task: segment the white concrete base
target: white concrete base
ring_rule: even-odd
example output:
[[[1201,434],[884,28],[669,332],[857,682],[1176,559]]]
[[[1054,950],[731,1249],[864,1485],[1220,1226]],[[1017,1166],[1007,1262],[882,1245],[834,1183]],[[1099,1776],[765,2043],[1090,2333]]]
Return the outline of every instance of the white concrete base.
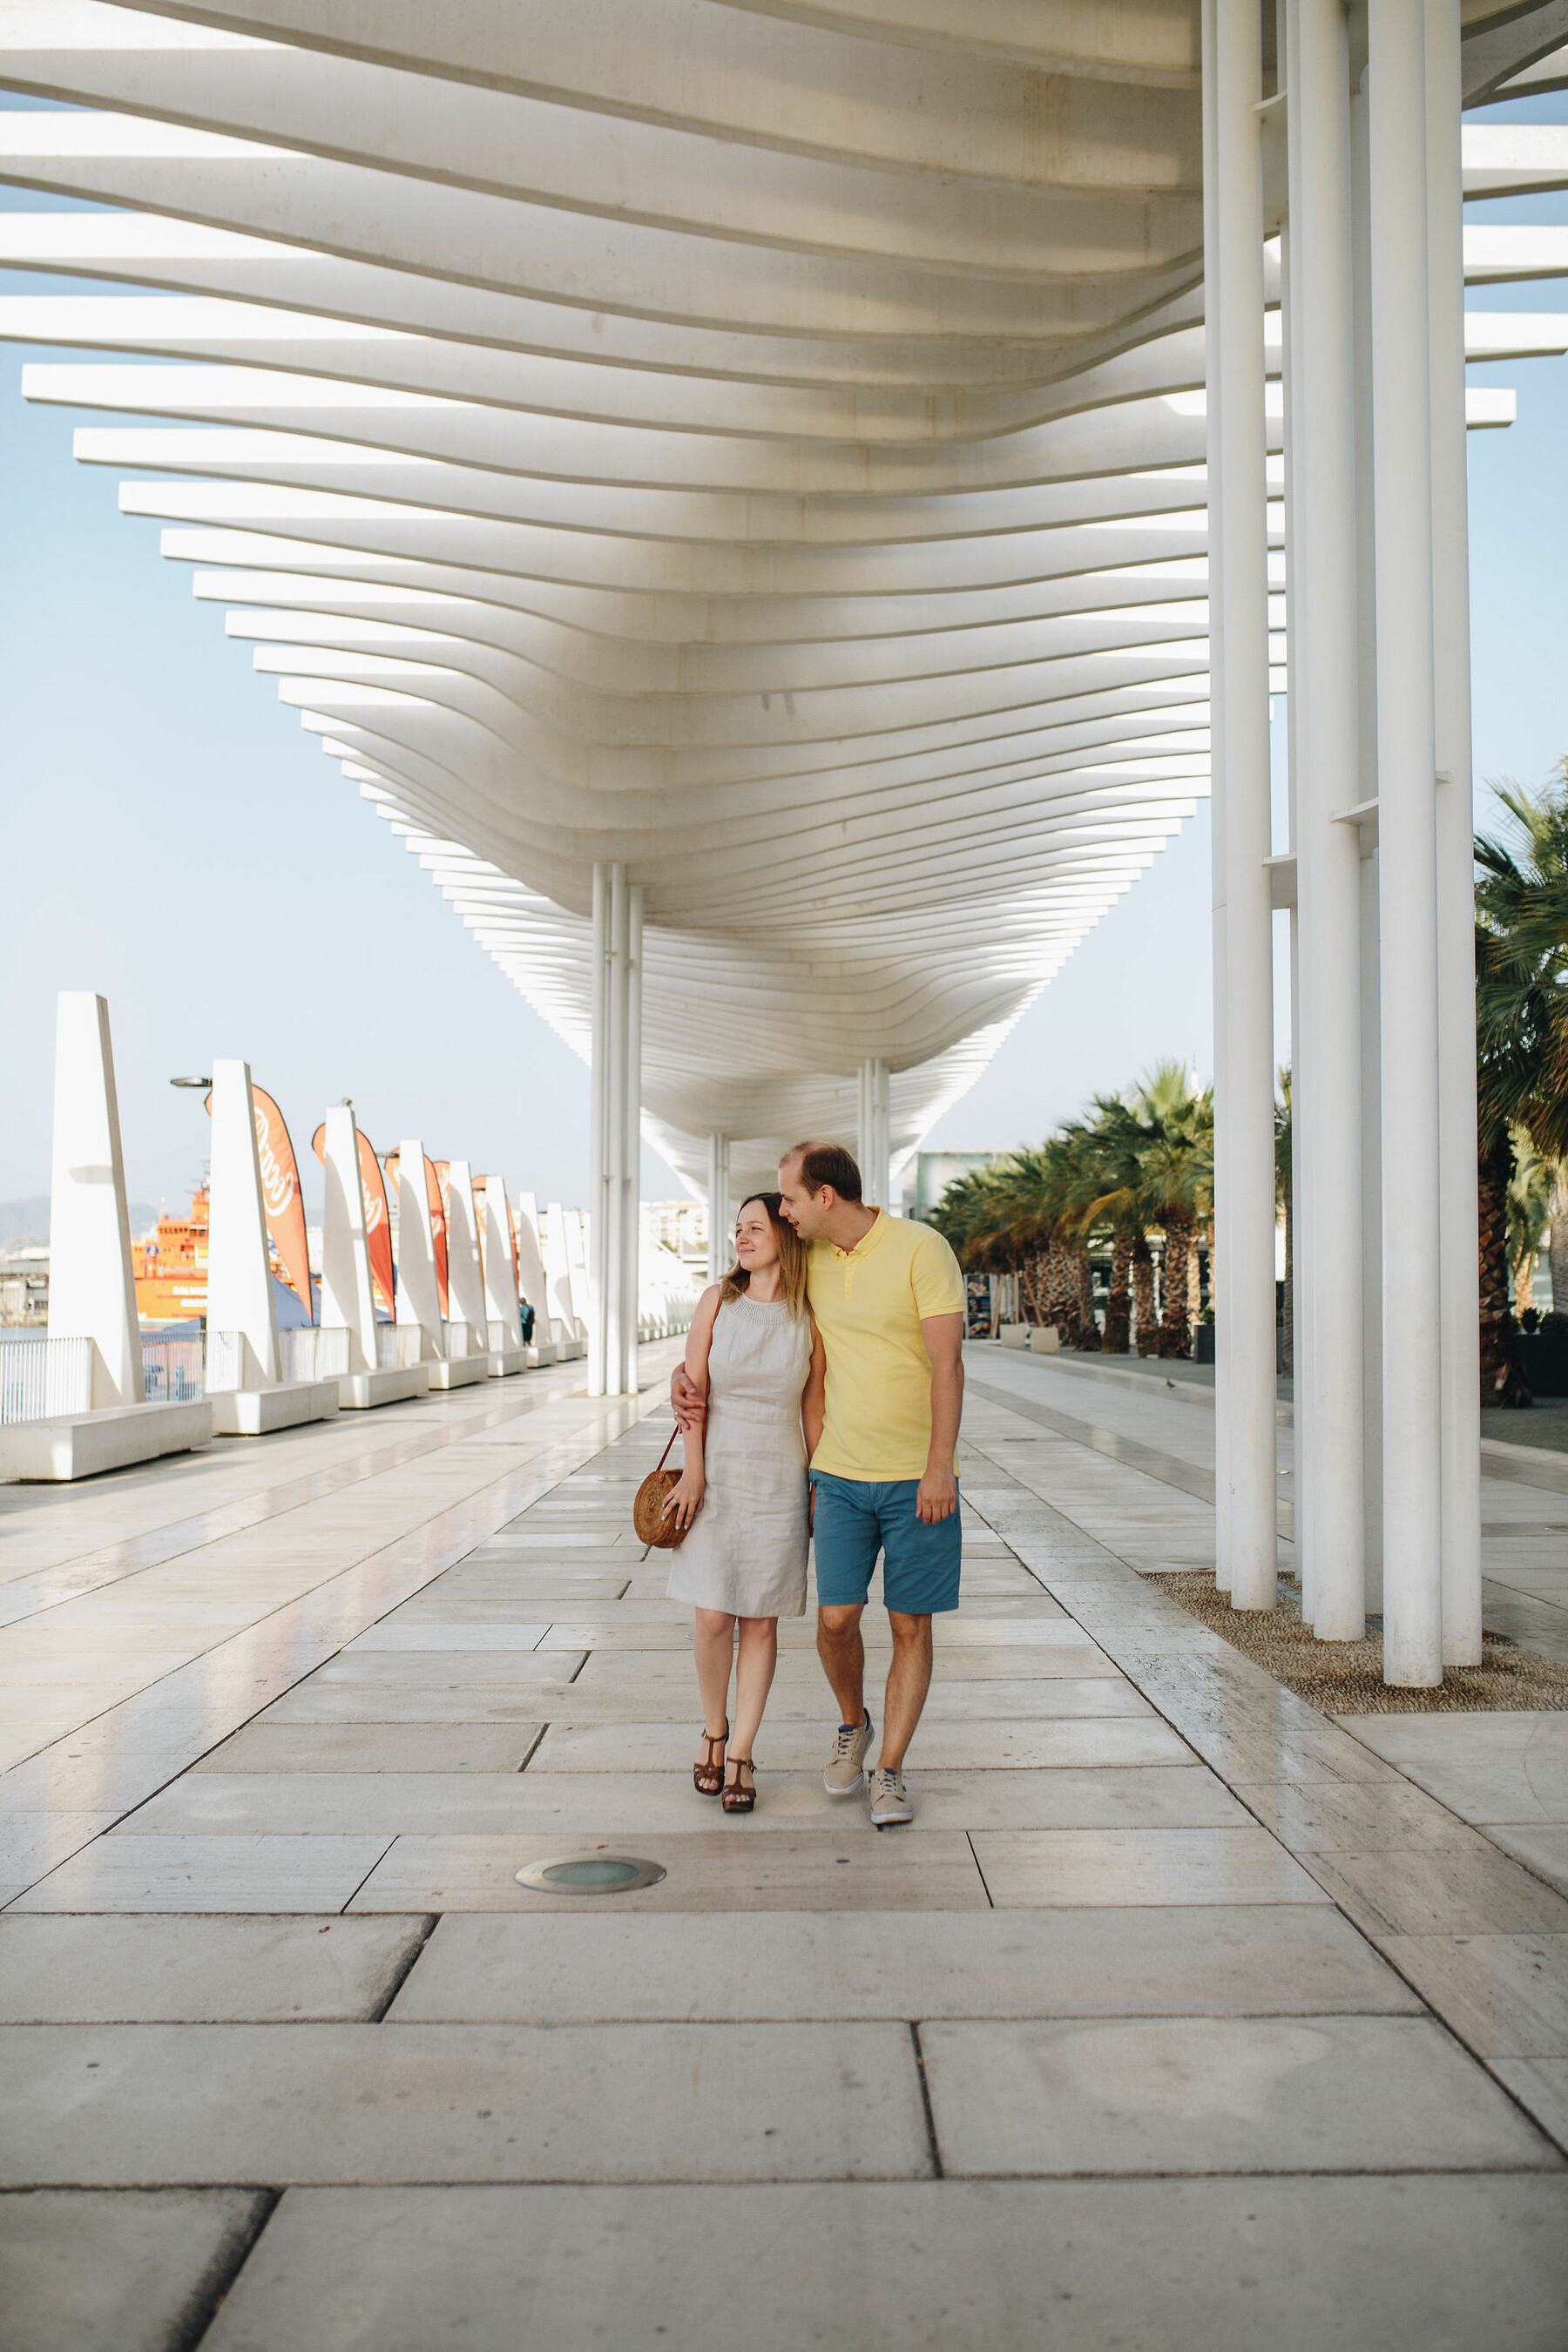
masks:
[[[998,1337],[1001,1345],[1007,1348],[1023,1349],[1028,1347],[1029,1327],[1023,1324],[1004,1324],[999,1327]]]
[[[530,1369],[536,1369],[555,1364],[561,1360],[559,1348],[553,1340],[548,1340],[537,1343],[529,1342],[524,1349]]]
[[[432,1362],[423,1368],[428,1372],[430,1390],[447,1391],[481,1381],[489,1377],[489,1358],[488,1353]]]
[[[1031,1328],[1028,1342],[1031,1352],[1054,1355],[1061,1351],[1061,1339],[1059,1328],[1055,1326]]]
[[[500,1349],[489,1350],[486,1360],[490,1379],[502,1379],[524,1372],[529,1367],[529,1349]]]
[[[421,1363],[404,1367],[385,1367],[354,1372],[340,1378],[336,1384],[341,1411],[365,1410],[426,1396],[430,1384],[428,1365]]]
[[[271,1388],[217,1391],[208,1396],[214,1434],[257,1435],[334,1417],[340,1409],[337,1380],[280,1383]]]
[[[203,1446],[210,1441],[213,1426],[211,1406],[205,1401],[133,1405],[55,1417],[0,1428],[0,1480],[69,1481]]]
[[[553,1343],[557,1350],[556,1361],[563,1361],[585,1359],[587,1351],[586,1340],[573,1338]]]

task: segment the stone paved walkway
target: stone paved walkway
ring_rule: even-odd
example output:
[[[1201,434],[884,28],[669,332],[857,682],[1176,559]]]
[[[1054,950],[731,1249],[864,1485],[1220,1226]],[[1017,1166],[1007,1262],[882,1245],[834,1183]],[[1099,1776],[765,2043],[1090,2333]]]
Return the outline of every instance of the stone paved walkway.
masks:
[[[0,1780],[5,1908],[0,1916],[0,2352],[302,2352],[685,2347],[1167,2347],[1561,2352],[1568,2270],[1568,1900],[1476,1812],[1507,1790],[1443,1785],[1438,1766],[1321,1719],[1149,1586],[1137,1570],[1202,1556],[1207,1525],[1198,1407],[1075,1387],[1047,1366],[975,1350],[964,1436],[965,1605],[939,1629],[937,1685],[910,1765],[918,1822],[882,1837],[820,1787],[831,1714],[805,1622],[786,1628],[751,1820],[726,1821],[690,1787],[695,1708],[687,1623],[628,1533],[630,1492],[663,1444],[665,1349],[646,1350],[639,1404],[589,1402],[576,1366],[62,1492],[0,1489],[0,1675],[11,1768]],[[521,1864],[602,1844],[656,1859],[668,1875],[647,1892],[597,1900],[525,1894]]]

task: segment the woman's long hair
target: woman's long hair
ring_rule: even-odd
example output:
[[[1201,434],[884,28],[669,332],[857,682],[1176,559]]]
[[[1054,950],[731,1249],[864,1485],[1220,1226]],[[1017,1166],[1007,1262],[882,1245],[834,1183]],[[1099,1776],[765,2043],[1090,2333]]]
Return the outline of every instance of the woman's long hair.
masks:
[[[807,1251],[796,1232],[781,1215],[782,1195],[775,1191],[751,1194],[738,1205],[737,1215],[754,1202],[764,1207],[777,1242],[784,1298],[791,1318],[798,1318],[805,1309]],[[749,1289],[750,1275],[737,1261],[721,1281],[721,1303],[742,1297]]]

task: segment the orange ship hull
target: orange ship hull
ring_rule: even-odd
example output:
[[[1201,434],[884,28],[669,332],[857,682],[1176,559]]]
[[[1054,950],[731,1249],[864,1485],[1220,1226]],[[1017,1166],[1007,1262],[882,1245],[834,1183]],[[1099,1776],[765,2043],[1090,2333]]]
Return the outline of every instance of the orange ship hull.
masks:
[[[205,1316],[207,1286],[208,1201],[205,1188],[194,1193],[189,1215],[183,1220],[162,1215],[153,1233],[132,1244],[132,1268],[139,1319],[154,1322],[185,1321]]]

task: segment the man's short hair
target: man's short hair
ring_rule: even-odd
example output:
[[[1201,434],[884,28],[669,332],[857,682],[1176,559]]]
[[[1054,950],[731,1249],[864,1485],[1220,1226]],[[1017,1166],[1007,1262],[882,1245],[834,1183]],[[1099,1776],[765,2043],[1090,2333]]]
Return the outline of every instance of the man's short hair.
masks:
[[[802,1181],[812,1194],[830,1187],[841,1200],[858,1205],[862,1200],[862,1176],[857,1161],[847,1150],[837,1144],[807,1141],[795,1146],[788,1157],[799,1160]]]

